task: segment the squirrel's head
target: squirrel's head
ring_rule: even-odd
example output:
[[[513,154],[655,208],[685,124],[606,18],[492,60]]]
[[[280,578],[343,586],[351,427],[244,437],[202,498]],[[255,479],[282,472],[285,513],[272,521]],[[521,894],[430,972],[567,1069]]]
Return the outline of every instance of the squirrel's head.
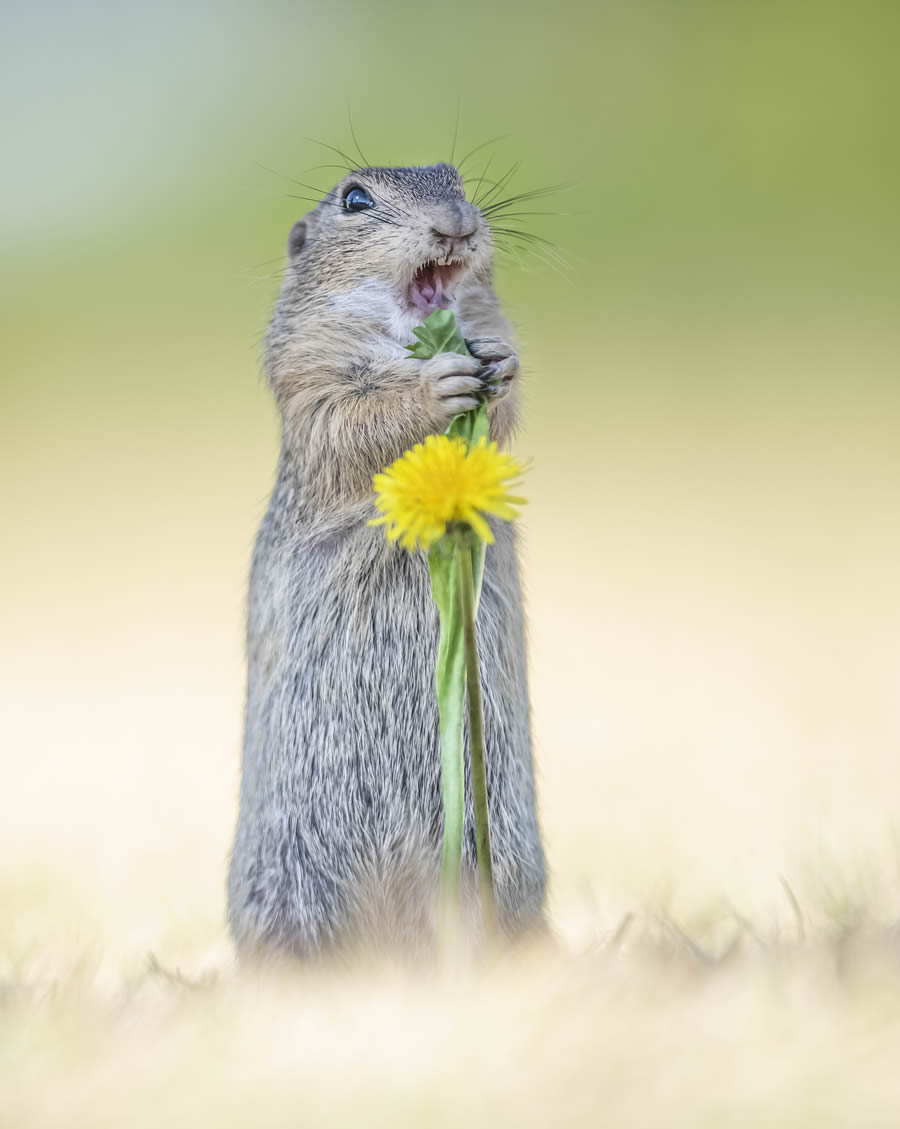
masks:
[[[385,323],[387,329],[404,334],[437,308],[453,308],[460,287],[470,280],[491,285],[493,249],[490,227],[478,207],[466,200],[462,178],[453,166],[444,163],[425,167],[359,169],[348,174],[310,213],[293,225],[288,244],[288,284],[305,294],[325,297],[335,309]]]

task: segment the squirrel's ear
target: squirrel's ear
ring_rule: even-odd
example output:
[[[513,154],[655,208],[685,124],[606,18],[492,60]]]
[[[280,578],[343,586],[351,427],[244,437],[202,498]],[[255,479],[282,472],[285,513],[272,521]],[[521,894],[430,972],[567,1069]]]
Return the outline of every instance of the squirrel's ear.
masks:
[[[301,219],[294,224],[289,235],[287,250],[288,256],[291,261],[294,262],[301,252],[305,244],[307,235],[307,224],[305,220]]]

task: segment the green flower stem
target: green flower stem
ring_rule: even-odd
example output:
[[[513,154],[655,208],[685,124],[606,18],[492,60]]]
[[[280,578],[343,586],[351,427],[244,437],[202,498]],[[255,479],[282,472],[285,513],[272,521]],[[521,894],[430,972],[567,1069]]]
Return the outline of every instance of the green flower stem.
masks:
[[[440,856],[440,891],[446,907],[456,908],[460,902],[460,869],[463,852],[464,797],[463,790],[463,685],[465,681],[465,660],[463,635],[457,609],[446,608],[446,620],[441,624],[437,663],[437,690],[440,715],[440,781],[444,802],[444,840]],[[452,558],[447,562],[449,574],[447,589],[442,595],[447,603],[453,598],[453,571],[459,570]]]
[[[460,574],[459,592],[465,647],[471,759],[471,772],[476,834],[477,864],[485,931],[489,937],[496,933],[497,919],[493,878],[484,743],[482,701],[475,624],[475,598],[471,548],[467,545],[460,545],[458,551]]]
[[[469,702],[471,732],[478,731],[478,752],[472,755],[479,871],[484,900],[486,929],[491,931],[495,918],[485,780],[480,688],[474,630],[474,617],[480,595],[486,545],[471,535],[462,542],[450,533],[430,548],[428,555],[432,592],[440,617],[440,634],[436,670],[436,686],[439,714],[442,796],[444,812],[444,828],[440,868],[441,934],[445,944],[451,944],[460,927],[460,882],[464,828],[464,764],[463,741],[464,699],[468,666]],[[446,351],[470,355],[452,310],[437,310],[412,331],[417,341],[407,348],[412,357],[426,360]],[[477,408],[453,418],[445,434],[462,438],[468,446],[489,435],[489,424],[484,403]],[[461,621],[472,623],[470,651]],[[477,699],[477,720],[473,720],[473,692]]]
[[[464,638],[460,620],[460,609],[453,590],[458,584],[459,568],[455,553],[435,552],[430,559],[432,592],[441,614],[441,628],[436,670],[436,683],[440,722],[441,776],[444,822],[440,875],[440,890],[445,911],[452,916],[458,912],[464,821],[463,702],[465,676]]]

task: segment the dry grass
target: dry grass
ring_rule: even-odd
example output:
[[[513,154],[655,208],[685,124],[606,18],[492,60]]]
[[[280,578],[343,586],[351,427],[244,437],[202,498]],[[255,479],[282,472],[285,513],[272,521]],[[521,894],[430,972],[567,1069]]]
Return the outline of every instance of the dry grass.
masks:
[[[563,949],[515,953],[482,967],[459,967],[440,975],[365,964],[269,977],[236,974],[227,963],[195,979],[155,963],[112,987],[88,965],[50,982],[24,977],[2,988],[2,1125],[107,1129],[148,1126],[443,1125],[728,1126],[894,1126],[900,1113],[900,960],[894,943],[882,932],[864,927],[796,942],[766,943],[732,920],[732,940],[718,953],[704,951],[669,924],[630,919],[615,934],[577,954]]]

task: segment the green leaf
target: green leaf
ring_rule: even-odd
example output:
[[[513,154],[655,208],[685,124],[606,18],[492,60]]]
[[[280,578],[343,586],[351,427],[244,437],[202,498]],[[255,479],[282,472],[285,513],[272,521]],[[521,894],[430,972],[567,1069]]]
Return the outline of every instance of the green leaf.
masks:
[[[474,413],[467,413],[473,415],[472,424],[472,434],[470,439],[470,443],[475,443],[483,438],[488,442],[490,438],[490,431],[486,408],[483,402]]]
[[[458,327],[454,313],[450,310],[439,309],[430,314],[413,332],[418,339],[416,343],[406,347],[413,357],[420,359],[430,359],[440,353],[452,352],[468,356],[468,350],[463,337]]]

